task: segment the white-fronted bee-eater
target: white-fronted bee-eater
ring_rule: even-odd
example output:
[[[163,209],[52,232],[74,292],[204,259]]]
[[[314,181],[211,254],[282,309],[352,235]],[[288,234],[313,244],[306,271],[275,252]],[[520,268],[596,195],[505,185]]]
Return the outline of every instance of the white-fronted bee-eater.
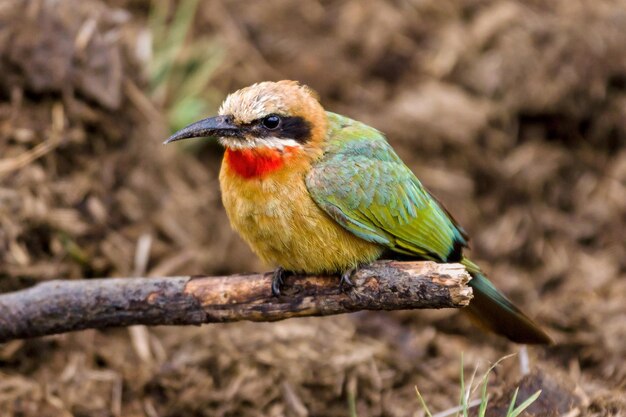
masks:
[[[193,137],[214,137],[226,148],[220,174],[220,182],[223,202],[232,226],[264,261],[277,266],[271,288],[275,296],[280,293],[284,274],[291,272],[308,274],[333,273],[340,275],[342,284],[350,284],[350,274],[358,267],[381,258],[423,259],[441,262],[461,262],[471,274],[474,297],[467,309],[472,318],[481,325],[518,343],[536,344],[551,343],[550,337],[527,316],[509,301],[463,253],[468,241],[467,235],[440,203],[434,199],[394,151],[381,132],[365,124],[325,110],[312,90],[294,81],[258,83],[235,92],[226,98],[217,116],[198,121],[172,135],[165,143]]]

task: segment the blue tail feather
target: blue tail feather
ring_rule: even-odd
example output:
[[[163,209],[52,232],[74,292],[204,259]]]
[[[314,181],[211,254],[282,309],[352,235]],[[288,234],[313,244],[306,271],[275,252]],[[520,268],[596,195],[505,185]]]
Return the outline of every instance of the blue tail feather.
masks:
[[[500,334],[517,343],[530,344],[552,344],[553,342],[549,335],[544,331],[492,285],[477,265],[465,257],[460,262],[465,265],[472,278],[469,285],[473,288],[474,297],[466,309],[472,319],[482,326],[496,333]]]

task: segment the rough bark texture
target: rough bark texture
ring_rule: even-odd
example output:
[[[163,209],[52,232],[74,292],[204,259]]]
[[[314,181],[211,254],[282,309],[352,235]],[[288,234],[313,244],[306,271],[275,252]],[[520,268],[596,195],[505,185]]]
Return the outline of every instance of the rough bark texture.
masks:
[[[0,295],[0,343],[14,339],[34,337],[91,328],[103,328],[136,325],[199,325],[205,323],[241,321],[275,321],[293,317],[330,315],[358,311],[461,307],[468,305],[472,297],[471,288],[467,286],[470,277],[461,264],[439,264],[431,262],[405,262],[381,261],[361,269],[352,276],[354,287],[344,292],[339,289],[337,276],[292,276],[286,279],[283,294],[278,298],[272,296],[270,288],[272,273],[246,275],[151,278],[118,278],[63,281],[49,281],[25,290]]]

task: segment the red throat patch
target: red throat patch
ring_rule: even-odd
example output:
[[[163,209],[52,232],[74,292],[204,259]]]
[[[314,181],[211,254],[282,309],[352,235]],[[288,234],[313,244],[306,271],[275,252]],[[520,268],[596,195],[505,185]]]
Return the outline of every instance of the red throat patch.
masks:
[[[247,179],[264,177],[268,174],[281,168],[285,164],[285,159],[289,157],[293,150],[287,147],[284,151],[273,149],[233,149],[227,148],[225,152],[224,161],[232,170],[240,176]]]

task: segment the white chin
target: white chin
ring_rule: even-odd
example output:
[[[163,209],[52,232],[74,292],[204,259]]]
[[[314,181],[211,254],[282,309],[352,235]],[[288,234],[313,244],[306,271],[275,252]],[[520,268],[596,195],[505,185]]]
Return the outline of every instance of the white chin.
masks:
[[[282,150],[286,148],[302,148],[302,144],[292,139],[283,139],[274,137],[260,138],[248,138],[244,139],[228,137],[220,137],[219,142],[224,146],[233,149],[249,149],[262,148]]]

